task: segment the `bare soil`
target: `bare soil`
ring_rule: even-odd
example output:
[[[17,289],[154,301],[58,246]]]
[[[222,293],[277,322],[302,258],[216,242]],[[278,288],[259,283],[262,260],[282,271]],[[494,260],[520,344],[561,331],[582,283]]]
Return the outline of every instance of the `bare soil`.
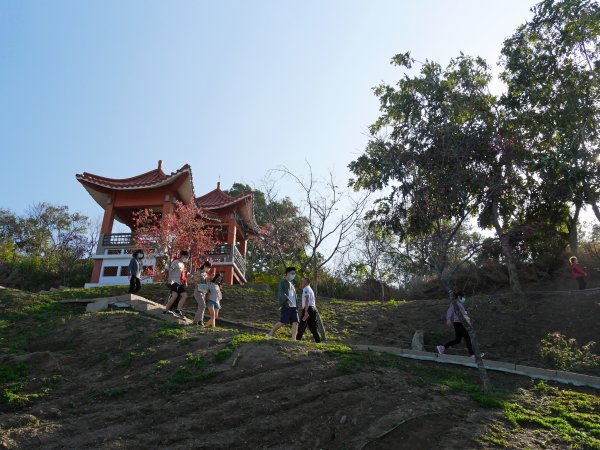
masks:
[[[444,449],[497,448],[496,444],[483,439],[492,424],[502,421],[502,410],[483,407],[459,383],[477,383],[476,371],[435,367],[431,364],[407,362],[367,362],[345,358],[343,348],[309,345],[285,340],[287,329],[278,334],[283,339],[261,339],[237,345],[233,342],[243,329],[229,326],[208,330],[196,326],[176,327],[142,314],[127,312],[83,314],[83,306],[74,304],[50,325],[37,316],[24,314],[17,327],[0,330],[5,340],[0,349],[0,366],[13,367],[21,363],[29,367],[20,395],[44,393],[19,407],[0,401],[0,449],[145,449],[154,448],[177,449]],[[543,365],[536,348],[540,338],[550,331],[561,331],[582,341],[597,339],[600,314],[600,295],[553,295],[529,294],[527,307],[522,310],[510,295],[478,296],[469,300],[483,350],[496,359]],[[406,347],[416,329],[424,329],[429,347],[452,336],[444,324],[447,300],[386,303],[317,299],[332,343],[374,343]],[[277,306],[272,294],[239,287],[226,288],[221,316],[266,330],[277,320]],[[494,385],[506,393],[530,386],[530,380],[492,373]],[[538,448],[539,434],[526,429],[516,434],[514,448]],[[145,286],[140,294],[163,303],[167,295],[161,286]],[[552,436],[550,448],[570,448],[564,441]],[[0,304],[3,311],[14,309],[15,298]],[[443,370],[449,375],[434,381],[428,377]],[[188,300],[188,313],[193,315],[194,299]],[[24,328],[40,332],[23,335]]]

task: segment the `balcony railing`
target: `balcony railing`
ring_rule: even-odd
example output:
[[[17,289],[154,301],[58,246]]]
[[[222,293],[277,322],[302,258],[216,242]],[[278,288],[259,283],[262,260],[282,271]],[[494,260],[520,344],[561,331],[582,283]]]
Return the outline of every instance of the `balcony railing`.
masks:
[[[231,264],[235,265],[243,276],[245,276],[246,266],[246,262],[244,258],[239,251],[236,246],[232,246],[231,244],[225,244],[215,247],[214,251],[207,253],[210,257],[214,264]]]
[[[241,274],[245,277],[246,265],[246,261],[236,246],[232,246],[231,244],[223,244],[216,247],[213,251],[208,253],[208,254],[213,262],[218,265],[227,265],[234,264]],[[104,254],[104,249],[113,248],[132,248],[134,245],[133,235],[130,233],[114,233],[112,234],[107,234],[102,236],[101,243],[98,250],[98,254]]]
[[[106,248],[115,247],[133,247],[134,245],[133,237],[131,233],[115,233],[113,234],[107,234],[103,235],[102,240],[102,247]]]

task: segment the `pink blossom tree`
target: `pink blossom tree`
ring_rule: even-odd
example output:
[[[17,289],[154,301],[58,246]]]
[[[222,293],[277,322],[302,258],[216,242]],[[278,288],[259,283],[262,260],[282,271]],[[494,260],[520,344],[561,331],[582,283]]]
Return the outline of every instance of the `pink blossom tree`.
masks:
[[[208,253],[217,245],[213,235],[213,230],[207,228],[205,222],[205,213],[193,203],[187,204],[177,202],[173,213],[162,215],[150,209],[145,209],[134,213],[134,242],[137,247],[143,249],[146,254],[153,254],[156,258],[156,263],[151,274],[154,278],[160,278],[164,271],[164,267],[168,266],[177,253],[184,250],[189,252],[191,265],[198,265],[207,258]]]

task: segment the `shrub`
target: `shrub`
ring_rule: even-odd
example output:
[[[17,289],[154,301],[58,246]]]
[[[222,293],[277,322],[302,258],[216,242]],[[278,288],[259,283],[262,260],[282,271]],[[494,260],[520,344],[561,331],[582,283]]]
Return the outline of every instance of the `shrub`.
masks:
[[[592,353],[592,349],[595,345],[595,341],[591,341],[580,347],[575,339],[566,336],[558,332],[550,333],[541,340],[541,356],[545,359],[555,368],[561,370],[570,370],[576,368],[592,368],[600,365],[600,356]]]

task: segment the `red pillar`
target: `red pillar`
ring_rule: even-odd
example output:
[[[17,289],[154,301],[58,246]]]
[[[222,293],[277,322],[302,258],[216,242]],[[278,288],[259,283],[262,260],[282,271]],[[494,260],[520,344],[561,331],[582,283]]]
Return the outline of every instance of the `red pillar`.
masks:
[[[234,246],[236,242],[236,235],[237,231],[236,222],[232,215],[229,220],[228,222],[228,226],[227,243]]]
[[[174,205],[172,201],[172,196],[170,195],[166,195],[163,203],[162,214],[164,216],[168,214],[170,214],[174,212]]]
[[[247,256],[247,239],[241,238],[240,238],[240,252],[244,258],[245,260]]]
[[[234,271],[233,265],[229,266],[224,266],[224,280],[225,284],[232,285],[233,285],[234,278],[233,269]]]

